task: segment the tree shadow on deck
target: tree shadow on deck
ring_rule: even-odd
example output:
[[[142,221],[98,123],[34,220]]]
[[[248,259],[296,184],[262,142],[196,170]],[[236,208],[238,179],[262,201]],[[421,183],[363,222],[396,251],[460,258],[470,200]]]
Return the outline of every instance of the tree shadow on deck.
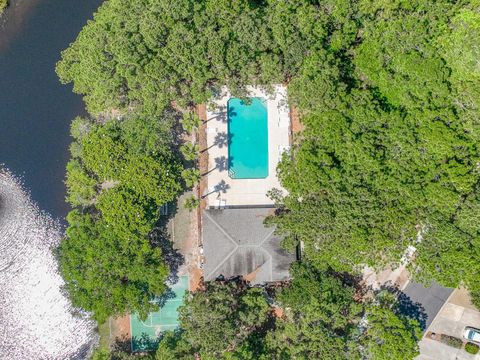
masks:
[[[227,193],[227,190],[230,189],[230,185],[225,182],[225,180],[221,180],[218,184],[214,185],[213,189],[202,196],[202,199],[205,198],[211,194],[216,193],[220,196],[221,193]]]
[[[216,166],[206,172],[201,174],[202,177],[207,175],[214,171],[214,170],[218,170],[220,172],[226,171],[228,169],[227,162],[227,157],[225,156],[222,156],[214,158],[215,165]]]
[[[212,117],[208,118],[205,122],[206,123],[212,121],[219,121],[223,123],[227,123],[228,119],[227,114],[227,107],[223,105],[224,106],[220,106],[216,105],[215,108],[215,115]]]
[[[201,150],[200,153],[201,154],[206,152],[217,145],[220,148],[226,147],[230,143],[231,139],[233,136],[232,134],[228,134],[225,132],[220,132],[215,135],[215,136],[213,144]]]

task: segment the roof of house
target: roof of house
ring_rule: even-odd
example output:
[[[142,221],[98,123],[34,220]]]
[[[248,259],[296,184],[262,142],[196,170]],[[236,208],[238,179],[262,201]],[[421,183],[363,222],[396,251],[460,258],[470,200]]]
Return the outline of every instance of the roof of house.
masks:
[[[414,315],[419,321],[423,331],[426,331],[442,307],[449,297],[453,290],[454,289],[443,287],[434,282],[430,286],[426,287],[422,284],[410,281],[404,290],[402,291],[406,296],[412,305],[408,307],[406,313],[411,313],[408,315]],[[417,311],[412,311],[413,307],[417,307]]]
[[[274,235],[274,227],[265,227],[264,220],[272,211],[272,209],[260,208],[243,208],[239,209],[212,209],[203,211],[203,239],[205,263],[204,268],[204,279],[209,282],[221,276],[228,278],[241,275],[248,276],[248,280],[253,284],[285,280],[289,278],[289,267],[295,258],[294,254],[289,254],[280,247],[281,237]]]

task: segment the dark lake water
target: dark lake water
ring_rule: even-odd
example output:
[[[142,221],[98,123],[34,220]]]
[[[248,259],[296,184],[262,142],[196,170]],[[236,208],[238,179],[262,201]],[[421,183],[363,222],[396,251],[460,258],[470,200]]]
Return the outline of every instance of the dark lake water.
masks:
[[[10,0],[12,5],[0,19],[0,300],[0,322],[3,336],[0,342],[0,359],[31,360],[56,359],[60,360],[85,359],[98,339],[94,329],[94,323],[85,316],[74,315],[72,306],[62,290],[63,282],[58,272],[56,260],[51,250],[58,244],[63,235],[60,223],[68,209],[65,200],[64,174],[68,154],[70,121],[76,116],[85,113],[81,98],[71,93],[71,87],[60,84],[55,73],[55,66],[61,51],[69,45],[99,5],[101,0]]]
[[[70,122],[75,116],[85,114],[81,98],[71,92],[71,86],[61,85],[55,73],[55,63],[59,60],[60,52],[74,40],[82,27],[100,4],[101,0],[11,0],[12,5],[1,19],[0,36],[0,163],[22,179],[25,187],[31,194],[32,200],[38,204],[39,208],[58,218],[62,218],[68,210],[65,200],[65,188],[64,183],[65,165],[68,159],[69,133]]]

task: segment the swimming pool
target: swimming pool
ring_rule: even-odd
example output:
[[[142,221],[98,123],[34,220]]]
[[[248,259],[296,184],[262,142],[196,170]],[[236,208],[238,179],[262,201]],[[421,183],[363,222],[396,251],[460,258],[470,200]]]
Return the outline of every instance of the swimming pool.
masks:
[[[268,175],[268,114],[265,100],[261,98],[250,98],[251,102],[248,104],[238,98],[231,98],[228,102],[228,160],[229,176],[234,179],[245,179],[266,178]]]

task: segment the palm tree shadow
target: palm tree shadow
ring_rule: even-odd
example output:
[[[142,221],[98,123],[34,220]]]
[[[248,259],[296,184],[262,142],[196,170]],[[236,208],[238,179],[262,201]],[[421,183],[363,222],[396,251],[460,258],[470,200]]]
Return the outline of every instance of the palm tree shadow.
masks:
[[[226,193],[229,188],[230,190],[230,185],[225,182],[225,180],[221,180],[219,183],[214,186],[212,191],[208,192],[201,197],[204,198],[214,193]]]
[[[225,132],[220,132],[215,136],[214,145],[214,146],[218,146],[219,148],[223,148],[223,147],[228,145],[229,143],[229,141],[233,135],[231,133],[230,136]]]
[[[214,171],[214,170],[218,170],[220,172],[226,171],[228,167],[227,164],[227,158],[224,156],[219,156],[221,157],[217,157],[214,159],[215,163],[215,167],[201,174],[202,177],[207,175]]]
[[[216,106],[215,110],[215,114],[214,116],[209,118],[206,122],[213,121],[219,121],[223,123],[226,123],[228,119],[227,116],[227,108],[224,104],[223,106]]]
[[[232,134],[228,134],[225,132],[220,132],[215,135],[215,138],[213,144],[201,150],[200,151],[201,154],[207,151],[216,146],[220,147],[218,148],[222,148],[225,146],[229,145],[230,142],[233,135]]]
[[[227,164],[227,159],[225,156],[221,156],[214,159],[216,166],[216,167],[220,172],[225,171],[226,171],[228,167]]]

